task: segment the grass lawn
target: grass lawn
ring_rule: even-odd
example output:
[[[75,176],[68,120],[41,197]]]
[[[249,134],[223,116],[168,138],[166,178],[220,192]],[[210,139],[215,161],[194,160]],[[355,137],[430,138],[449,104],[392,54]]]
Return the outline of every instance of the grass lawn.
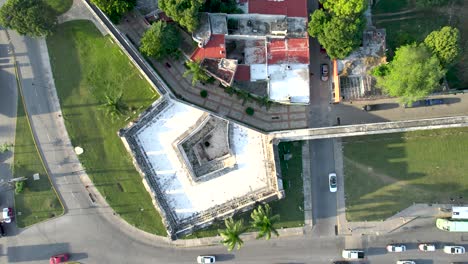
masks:
[[[46,3],[59,15],[64,13],[69,10],[73,3],[73,0],[45,0]]]
[[[431,31],[438,30],[444,26],[450,26],[458,28],[460,31],[462,50],[462,54],[457,64],[450,68],[447,74],[447,79],[451,88],[468,88],[468,2],[464,1],[451,2],[446,6],[430,8],[431,9],[417,9],[413,0],[381,0],[372,7],[373,18],[372,18],[374,25],[378,28],[385,28],[387,36],[386,39],[389,61],[393,56],[395,51],[399,46],[415,42],[422,42]],[[406,11],[405,13],[396,13]]]
[[[451,203],[450,198],[454,198],[457,202],[468,203],[468,179],[466,175],[468,164],[465,160],[468,146],[468,128],[456,128],[452,129],[446,129],[356,137],[343,138],[344,152],[346,207],[347,218],[351,221],[374,220],[385,219],[415,203]]]
[[[115,43],[112,42],[110,37],[103,37],[90,21],[73,21],[58,26],[56,32],[51,36],[47,38],[47,42],[56,86],[68,132],[74,146],[82,146],[85,153],[79,156],[81,162],[97,188],[114,210],[118,214],[129,223],[145,231],[160,235],[167,235],[160,216],[155,209],[148,194],[143,185],[140,177],[132,163],[130,155],[126,150],[117,134],[118,130],[126,125],[142,111],[159,97]],[[122,100],[128,110],[125,116],[113,121],[106,113],[102,107],[106,95],[116,95],[122,93]]]
[[[17,226],[23,228],[59,215],[63,214],[64,210],[56,194],[46,173],[36,148],[20,96],[18,96],[18,102],[16,130],[14,154],[14,168],[13,166],[14,177],[27,177],[26,183],[23,191],[19,194],[15,194],[15,204],[16,222]],[[40,180],[33,180],[33,173],[39,173]]]
[[[304,225],[304,214],[303,210],[304,202],[302,172],[302,157],[301,150],[302,146],[301,142],[285,142],[278,145],[281,162],[281,172],[286,195],[284,199],[276,201],[270,202],[273,214],[278,214],[280,219],[275,226],[278,229],[282,228],[301,227]],[[214,236],[218,234],[217,229],[225,229],[224,221],[217,221],[212,225],[204,229],[199,230],[188,236],[183,238],[194,238]],[[243,219],[247,227],[251,220],[250,215],[252,210],[235,216],[234,219]],[[285,153],[291,153],[293,157],[289,161],[284,161],[282,158]],[[248,232],[257,231],[249,227]]]

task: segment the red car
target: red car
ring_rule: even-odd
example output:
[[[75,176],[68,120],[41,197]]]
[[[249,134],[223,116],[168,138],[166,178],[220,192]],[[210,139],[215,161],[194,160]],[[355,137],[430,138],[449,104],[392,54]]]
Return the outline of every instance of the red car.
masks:
[[[64,254],[55,255],[50,258],[50,264],[54,264],[63,263],[69,260],[70,255],[68,253],[64,253]]]

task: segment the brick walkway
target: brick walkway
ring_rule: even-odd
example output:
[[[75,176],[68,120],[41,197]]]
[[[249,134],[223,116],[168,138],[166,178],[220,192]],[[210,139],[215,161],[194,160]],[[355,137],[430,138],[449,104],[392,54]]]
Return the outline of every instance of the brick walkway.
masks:
[[[150,60],[156,70],[170,88],[177,98],[211,111],[219,116],[224,117],[244,123],[249,126],[265,131],[297,129],[307,127],[307,106],[274,104],[268,109],[249,99],[246,101],[240,99],[235,95],[229,95],[224,90],[216,84],[209,84],[203,85],[199,84],[192,86],[190,79],[182,77],[186,69],[183,64],[184,60],[177,61],[170,59],[160,62]],[[131,39],[133,43],[139,43],[139,39],[143,31],[136,28],[139,25],[144,28],[145,23],[137,20],[143,19],[141,16],[127,15],[118,26],[121,31]],[[255,112],[253,116],[249,116],[244,112],[247,107],[253,108]],[[208,91],[208,97],[203,99],[200,95],[200,91],[204,89]],[[166,61],[171,67],[165,65]]]

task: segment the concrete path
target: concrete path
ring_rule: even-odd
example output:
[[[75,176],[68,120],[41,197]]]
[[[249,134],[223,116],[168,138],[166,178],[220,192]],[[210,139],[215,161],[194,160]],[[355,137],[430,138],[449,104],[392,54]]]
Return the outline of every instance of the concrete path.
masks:
[[[104,27],[98,19],[97,19],[91,14],[83,1],[84,0],[73,0],[73,4],[71,8],[65,13],[61,15],[58,19],[59,24],[60,23],[64,23],[68,21],[79,20],[88,20],[92,22],[102,34],[103,35],[107,35],[107,32]]]

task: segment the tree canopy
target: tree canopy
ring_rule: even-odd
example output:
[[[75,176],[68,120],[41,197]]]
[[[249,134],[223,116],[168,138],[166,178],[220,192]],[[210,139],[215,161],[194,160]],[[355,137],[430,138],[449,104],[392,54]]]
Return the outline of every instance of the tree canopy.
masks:
[[[308,27],[308,31],[311,36],[317,38],[319,42],[327,51],[328,55],[332,58],[337,58],[341,59],[349,55],[354,49],[358,48],[362,40],[362,36],[365,26],[365,18],[363,14],[367,6],[367,0],[323,0],[324,9],[317,9],[312,15]]]
[[[180,44],[180,36],[179,32],[175,26],[162,21],[157,21],[145,32],[141,40],[140,51],[147,56],[156,58],[157,59],[161,59],[167,56],[173,55],[178,52],[178,48]]]
[[[101,9],[109,18],[112,22],[117,23],[123,15],[124,14],[129,11],[132,10],[136,3],[136,0],[91,0],[92,4],[93,3]]]
[[[187,77],[188,75],[192,75],[192,85],[195,86],[195,83],[196,85],[197,81],[204,82],[208,81],[209,77],[204,71],[199,62],[189,61],[187,61],[186,64],[188,68],[185,72],[184,71],[183,77]]]
[[[8,0],[0,9],[0,23],[3,27],[16,30],[20,34],[34,37],[45,36],[51,34],[53,28],[57,23],[57,18],[54,10],[42,0]]]
[[[425,38],[424,42],[427,47],[435,54],[440,61],[443,67],[445,67],[455,62],[460,53],[460,34],[458,28],[453,28],[449,26],[446,26],[438,31],[433,31]]]
[[[237,5],[236,0],[206,0],[202,7],[203,12],[216,13],[237,14],[241,14],[244,12]]]
[[[364,12],[367,7],[367,0],[322,0],[323,5],[326,10],[328,10],[338,17],[344,17],[355,16],[355,15],[359,16]]]
[[[402,46],[396,50],[394,58],[387,66],[386,71],[379,71],[385,74],[382,76],[375,76],[377,79],[377,86],[380,87],[391,96],[400,97],[401,103],[410,103],[422,99],[431,93],[440,86],[439,82],[446,72],[442,68],[438,59],[424,44],[412,44],[410,45]]]
[[[265,206],[259,205],[257,209],[254,209],[251,215],[252,222],[252,226],[258,230],[258,234],[257,239],[264,237],[268,241],[271,237],[272,233],[279,237],[279,234],[274,226],[274,225],[279,219],[279,215],[273,215],[271,208],[267,203]]]
[[[197,27],[199,22],[198,17],[198,12],[200,8],[204,3],[204,0],[159,0],[158,4],[160,9],[164,11],[167,16],[171,17],[174,21],[178,22],[181,26],[186,27],[188,31],[193,32]]]
[[[224,230],[218,230],[219,233],[223,240],[220,242],[227,247],[228,251],[232,251],[237,244],[237,246],[238,251],[243,245],[243,241],[240,237],[240,236],[246,229],[244,226],[243,220],[241,219],[237,221],[234,221],[233,218],[229,218],[225,220],[225,225],[226,229]]]

